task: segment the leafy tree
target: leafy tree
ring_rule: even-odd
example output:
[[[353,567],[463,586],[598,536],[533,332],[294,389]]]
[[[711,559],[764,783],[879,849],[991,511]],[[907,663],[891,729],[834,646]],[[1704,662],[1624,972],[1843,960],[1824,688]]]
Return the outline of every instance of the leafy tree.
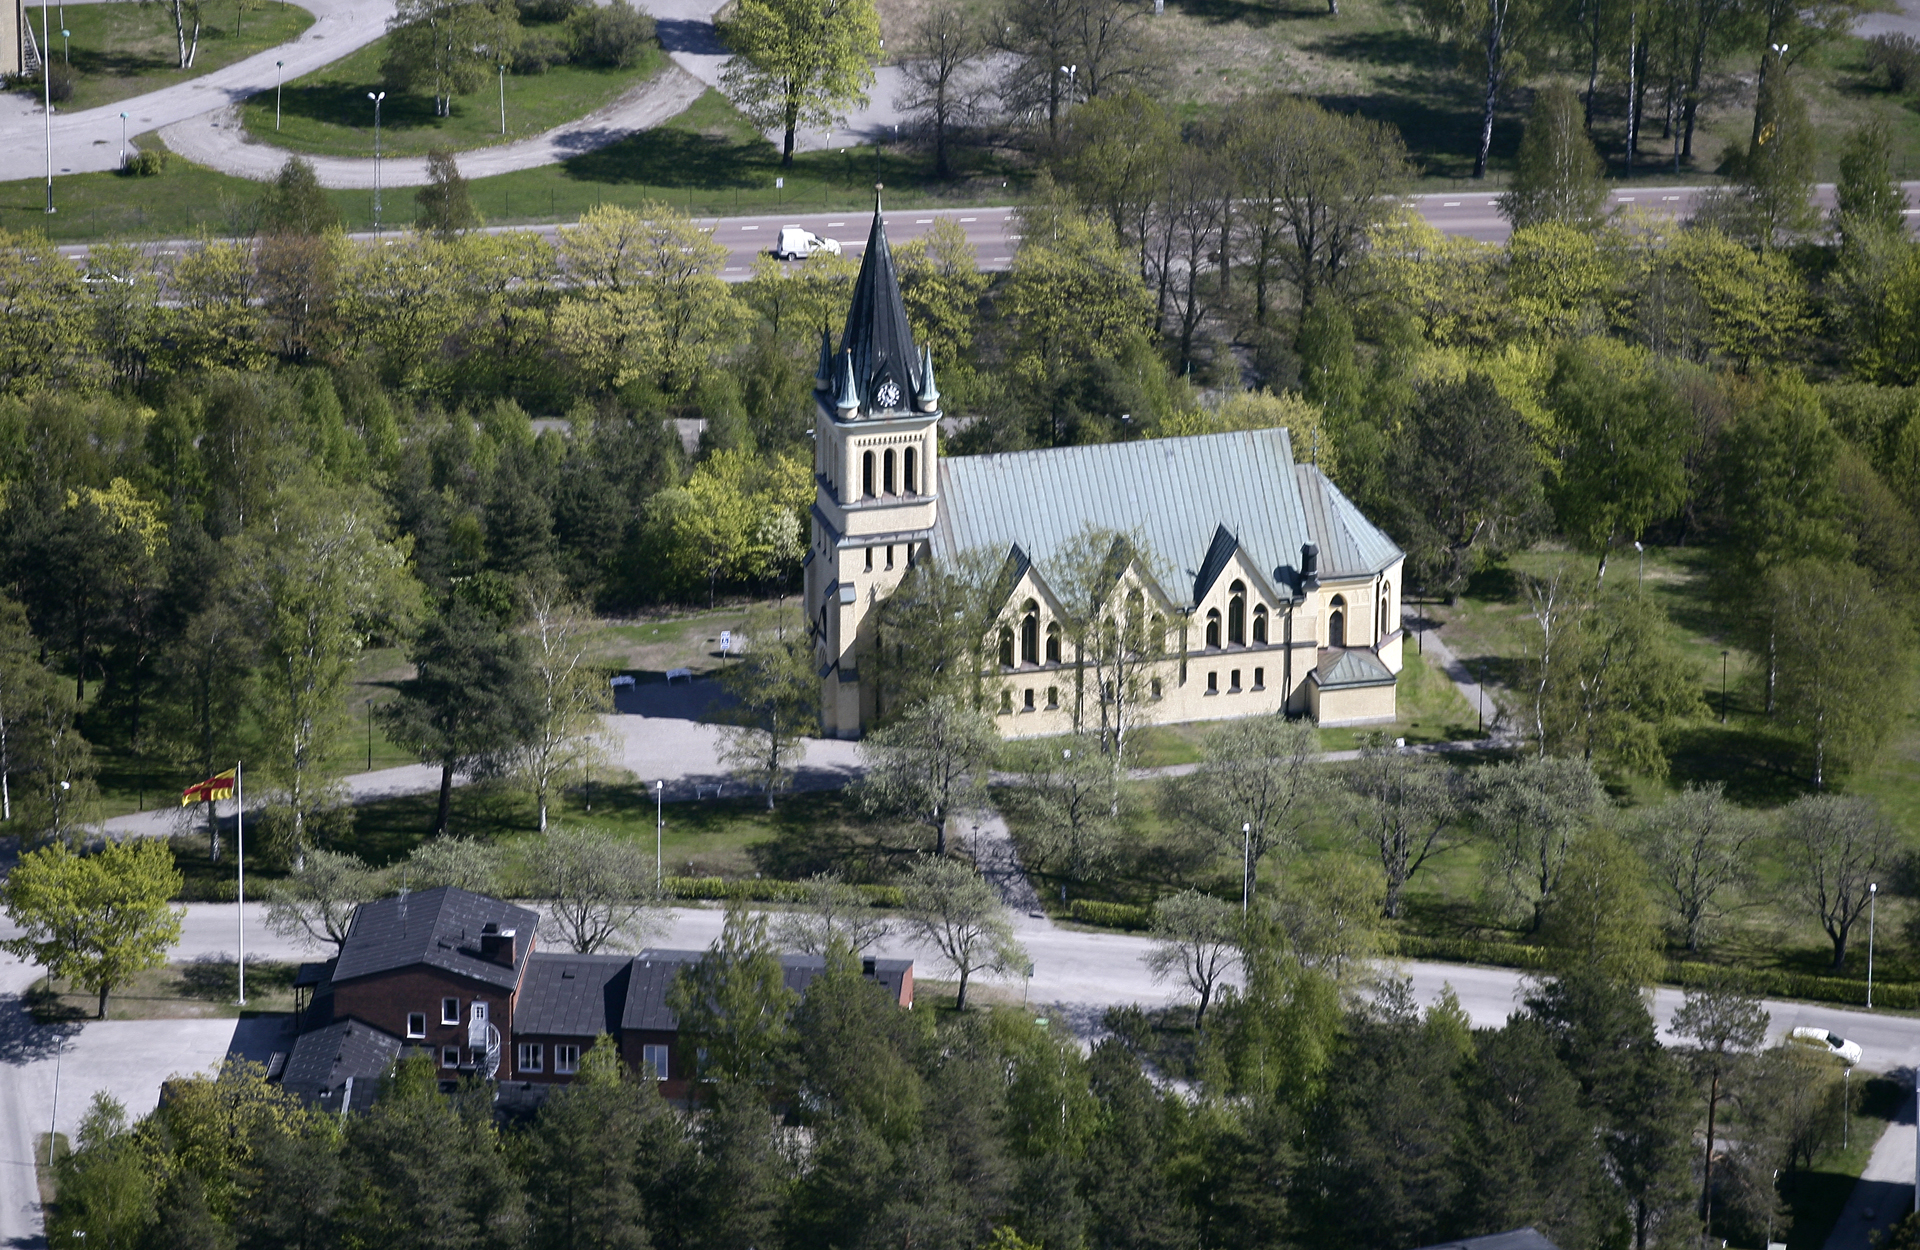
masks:
[[[1546,6],[1526,0],[1423,0],[1418,14],[1431,32],[1458,55],[1462,72],[1480,82],[1481,117],[1472,177],[1484,178],[1491,147],[1496,108],[1502,97],[1527,70],[1527,58],[1544,32]]]
[[[953,173],[950,154],[951,131],[966,120],[973,109],[971,72],[987,48],[983,32],[973,16],[956,4],[944,3],[924,10],[911,29],[906,61],[902,67],[909,88],[898,106],[918,119],[931,132],[936,178],[951,178]]]
[[[1602,218],[1606,195],[1603,163],[1588,136],[1580,104],[1572,89],[1563,85],[1549,85],[1537,90],[1524,128],[1511,189],[1501,197],[1501,210],[1516,229],[1549,221],[1591,230]]]
[[[1217,990],[1239,959],[1239,920],[1230,904],[1192,889],[1161,898],[1155,905],[1152,933],[1154,945],[1145,962],[1157,981],[1178,977],[1198,998],[1195,1015],[1195,1030],[1204,1029],[1204,1016]]]
[[[935,558],[918,560],[876,612],[876,636],[886,644],[876,648],[872,658],[884,704],[895,709],[913,706],[946,694],[962,699],[979,711],[987,699],[985,673],[992,671],[998,633],[1008,618],[1009,566],[1004,552],[974,548],[950,560]]]
[[[1065,902],[1068,882],[1081,885],[1107,875],[1118,851],[1116,823],[1111,805],[1111,771],[1094,740],[1082,734],[1064,739],[1075,745],[1061,748],[1059,759],[1053,758],[1050,747],[1020,798],[1031,868],[1055,870],[1061,877],[1061,896]]]
[[[403,91],[420,91],[432,96],[436,117],[450,116],[452,97],[471,92],[484,84],[492,67],[510,54],[520,38],[517,8],[503,0],[401,0],[388,28],[386,57],[382,69],[385,80]]]
[[[284,880],[271,885],[266,893],[268,926],[274,933],[307,946],[321,947],[331,943],[337,953],[343,950],[357,907],[386,893],[381,875],[351,853],[316,850],[308,854],[299,868]]]
[[[88,332],[88,309],[81,271],[71,264],[60,265],[58,251],[41,236],[0,232],[0,395],[27,395],[69,383],[84,384],[97,367]]]
[[[1774,602],[1777,623],[1773,636],[1779,679],[1777,690],[1781,720],[1813,750],[1812,783],[1823,789],[1830,766],[1839,772],[1870,760],[1901,714],[1910,677],[1913,633],[1907,619],[1880,595],[1856,567],[1807,558],[1781,565],[1769,572],[1767,596]]]
[[[1811,794],[1795,801],[1783,813],[1780,829],[1781,848],[1789,866],[1790,891],[1799,903],[1818,918],[1833,946],[1832,968],[1837,973],[1844,968],[1848,940],[1860,914],[1869,908],[1872,884],[1888,871],[1898,844],[1894,829],[1872,799]]]
[[[1760,81],[1753,141],[1745,154],[1733,153],[1730,162],[1740,201],[1738,214],[1746,232],[1762,253],[1812,228],[1818,215],[1811,203],[1813,166],[1818,144],[1803,98],[1783,66]]]
[[[1367,736],[1358,761],[1342,775],[1353,838],[1363,852],[1377,856],[1386,879],[1382,914],[1389,919],[1398,918],[1405,885],[1433,856],[1450,848],[1445,836],[1461,812],[1458,780],[1447,766],[1406,752],[1379,733]]]
[[[656,26],[653,18],[635,9],[625,0],[613,0],[608,5],[579,8],[567,19],[567,28],[576,61],[609,68],[630,69],[636,65],[644,48],[656,40]]]
[[[415,195],[420,212],[415,224],[421,229],[431,231],[443,239],[449,239],[462,232],[476,228],[483,222],[472,202],[467,180],[460,172],[453,151],[435,147],[428,154],[428,180]]]
[[[1883,122],[1874,120],[1850,133],[1842,145],[1833,219],[1844,252],[1857,252],[1879,240],[1902,237],[1907,200],[1903,189],[1891,173],[1891,137]]]
[[[1179,1196],[1172,1175],[1180,1114],[1141,1070],[1140,1063],[1118,1038],[1107,1037],[1094,1045],[1087,1066],[1088,1087],[1100,1110],[1087,1140],[1084,1173],[1088,1244],[1119,1250],[1186,1250],[1197,1242],[1193,1211]]]
[[[746,0],[717,28],[732,57],[723,76],[723,88],[731,99],[760,129],[783,131],[783,166],[791,167],[798,128],[832,128],[848,110],[864,106],[880,51],[879,20],[872,0]]]
[[[1025,116],[1029,124],[1044,110],[1049,144],[1060,141],[1062,120],[1077,101],[1091,102],[1135,88],[1148,92],[1161,74],[1149,44],[1146,6],[1138,0],[1020,0],[1004,8],[995,23],[1001,33],[992,41],[1002,57],[995,79],[1002,110],[1009,117]],[[1071,66],[1072,74],[1062,73],[1060,68]]]
[[[1002,972],[1025,968],[1026,956],[1014,935],[1007,910],[988,883],[970,866],[944,857],[922,857],[910,867],[904,885],[908,926],[918,937],[934,949],[959,979],[955,1009],[964,1010],[968,983],[975,974],[983,971]]]
[[[1557,899],[1548,911],[1541,935],[1566,975],[1595,977],[1609,982],[1640,987],[1653,982],[1663,968],[1656,911],[1645,887],[1646,867],[1628,844],[1606,827],[1593,827],[1575,842],[1567,858]]]
[[[1366,982],[1380,958],[1391,953],[1393,937],[1382,915],[1382,881],[1379,873],[1360,857],[1336,852],[1308,858],[1267,901],[1267,909],[1284,941],[1289,956],[1304,970],[1343,988]]]
[[[158,1180],[148,1141],[128,1126],[125,1107],[103,1090],[95,1092],[75,1136],[74,1149],[55,1163],[59,1201],[46,1211],[48,1238],[58,1238],[64,1243],[80,1242],[71,1234],[84,1231],[104,1246],[129,1248],[141,1245],[143,1236],[158,1219]]]
[[[611,697],[604,670],[592,658],[593,620],[584,607],[567,599],[556,583],[546,581],[533,583],[524,593],[527,607],[524,649],[532,682],[532,732],[514,754],[514,772],[536,800],[539,831],[547,830],[551,794],[603,758],[605,746],[599,735],[599,715],[611,709]]]
[[[1702,785],[1689,784],[1683,792],[1643,813],[1635,829],[1635,841],[1654,874],[1657,887],[1684,932],[1688,951],[1697,951],[1709,926],[1720,918],[1730,906],[1726,896],[1756,879],[1750,853],[1764,829],[1761,822],[1726,801],[1719,782]]]
[[[1749,1053],[1764,1045],[1770,1018],[1757,999],[1721,985],[1688,991],[1673,1020],[1672,1031],[1679,1037],[1691,1039],[1696,1045],[1690,1058],[1696,1077],[1708,1083],[1706,1142],[1702,1172],[1701,1209],[1703,1222],[1710,1225],[1717,1115],[1724,1081]]]
[[[1238,111],[1227,142],[1243,200],[1236,225],[1245,244],[1254,286],[1256,320],[1265,325],[1277,280],[1286,279],[1298,293],[1303,324],[1324,293],[1338,289],[1357,266],[1373,233],[1389,218],[1395,198],[1411,180],[1411,169],[1403,141],[1390,125],[1330,111],[1295,94],[1273,94]]]
[[[697,963],[684,968],[668,993],[667,1004],[677,1015],[683,1048],[697,1054],[698,1078],[733,1090],[766,1089],[782,1077],[793,1040],[791,1016],[798,997],[785,987],[782,965],[770,939],[767,917],[750,913],[741,903],[729,904],[721,936]]]
[[[1676,648],[1663,610],[1639,588],[1622,585],[1566,613],[1550,668],[1540,670],[1545,750],[1580,754],[1585,760],[1658,776],[1667,770],[1660,736],[1670,725],[1704,712],[1698,672]]]
[[[1809,329],[1806,290],[1797,270],[1777,249],[1755,252],[1711,224],[1702,223],[1681,231],[1661,256],[1662,267],[1676,275],[1682,298],[1675,301],[1676,321],[1672,338],[1680,349],[1697,360],[1716,356],[1729,360],[1743,372],[1779,358]]]
[[[1607,558],[1614,544],[1637,541],[1649,526],[1677,512],[1688,489],[1686,466],[1694,435],[1692,419],[1667,379],[1654,372],[1645,356],[1606,339],[1585,339],[1561,349],[1547,392],[1555,420],[1559,471],[1548,493],[1562,530],[1584,547],[1601,555],[1599,577],[1604,579]]]
[[[773,795],[793,773],[793,767],[807,751],[804,736],[820,724],[820,676],[814,671],[813,640],[782,616],[774,625],[745,634],[741,659],[721,670],[720,685],[732,698],[732,704],[716,714],[722,719],[720,759],[767,796],[767,811],[773,811]]]
[[[339,226],[339,213],[328,198],[311,163],[298,156],[289,156],[279,174],[262,199],[259,225],[262,233],[316,236]]]
[[[493,772],[504,768],[507,756],[535,735],[538,710],[533,697],[533,683],[522,640],[506,630],[498,616],[457,592],[424,628],[410,655],[417,675],[400,684],[399,697],[377,709],[391,737],[427,762],[440,765],[441,779],[433,834],[447,836],[454,772]]]
[[[79,855],[57,842],[22,855],[0,887],[0,904],[22,935],[0,944],[17,958],[46,967],[48,973],[87,988],[98,995],[97,1018],[106,1019],[110,991],[135,973],[164,964],[166,951],[179,941],[182,912],[167,906],[183,882],[164,841],[137,839],[110,843],[97,854]]]
[[[1286,859],[1297,850],[1299,837],[1329,787],[1329,778],[1318,766],[1320,747],[1317,731],[1308,723],[1277,713],[1223,723],[1204,740],[1199,768],[1171,788],[1168,801],[1181,818],[1204,830],[1224,854],[1243,854],[1248,861],[1249,893],[1255,893],[1261,865],[1271,853]]]
[[[988,286],[989,276],[981,271],[976,252],[959,223],[943,216],[924,236],[896,246],[894,253],[895,266],[910,324],[920,341],[934,345],[938,357],[951,350],[954,360],[936,359],[942,385],[950,390],[956,379],[953,369],[972,345],[981,299]]]
[[[818,873],[801,882],[801,901],[791,910],[782,913],[775,923],[774,936],[781,948],[822,957],[839,948],[858,955],[882,940],[892,929],[892,921],[884,915],[876,914],[872,901],[855,886],[830,873]]]
[[[607,946],[643,945],[659,923],[651,862],[637,843],[599,830],[556,827],[529,846],[526,859],[527,887],[534,896],[543,899],[562,939],[576,952],[589,955]]]
[[[240,1198],[242,1176],[252,1162],[253,1151],[263,1138],[295,1132],[306,1117],[296,1095],[267,1079],[267,1066],[235,1056],[221,1060],[209,1073],[170,1078],[166,1103],[155,1111],[151,1127],[170,1152],[167,1171],[177,1180],[182,1173],[193,1178],[199,1189],[191,1203],[222,1222],[230,1219]]]
[[[856,786],[866,810],[907,819],[932,833],[935,855],[945,855],[948,823],[952,818],[983,803],[985,773],[998,751],[1000,738],[989,717],[954,694],[939,694],[897,712],[893,720],[868,734],[858,749],[866,771]]]
[[[1486,373],[1471,369],[1462,380],[1426,385],[1390,455],[1388,477],[1398,484],[1398,516],[1388,523],[1408,552],[1409,573],[1419,582],[1454,594],[1492,554],[1527,534],[1538,505],[1542,480],[1530,432],[1521,416]]]
[[[1538,933],[1554,900],[1574,841],[1607,809],[1608,801],[1598,778],[1587,761],[1540,755],[1503,763],[1478,771],[1473,780],[1470,807],[1474,824],[1486,840],[1489,852],[1483,862],[1490,883],[1505,905],[1518,905],[1531,913],[1531,931]]]

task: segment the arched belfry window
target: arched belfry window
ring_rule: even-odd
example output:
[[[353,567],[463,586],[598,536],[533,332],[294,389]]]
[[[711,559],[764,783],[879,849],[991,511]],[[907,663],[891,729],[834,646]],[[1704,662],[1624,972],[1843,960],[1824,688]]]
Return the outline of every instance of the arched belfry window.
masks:
[[[1346,647],[1346,601],[1342,595],[1335,595],[1331,601],[1328,622],[1328,646],[1336,648]]]
[[[1378,627],[1376,632],[1382,636],[1392,631],[1394,619],[1391,610],[1391,590],[1390,583],[1383,581],[1380,590]]]
[[[1021,636],[1021,663],[1036,666],[1040,661],[1040,637],[1038,611],[1038,604],[1034,601],[1029,599],[1022,609]]]
[[[1254,645],[1266,645],[1269,640],[1268,622],[1269,618],[1268,610],[1264,604],[1255,605],[1253,614],[1252,639]]]
[[[1061,640],[1060,627],[1057,622],[1050,622],[1046,629],[1045,661],[1049,664],[1059,664],[1061,660]]]
[[[1242,646],[1246,645],[1246,589],[1243,582],[1237,580],[1231,583],[1227,622],[1228,626],[1228,639],[1231,645]]]
[[[875,457],[873,452],[869,450],[863,453],[862,460],[862,473],[863,497],[870,498],[875,497]]]
[[[914,495],[918,493],[917,478],[917,458],[916,449],[908,446],[903,453],[903,489],[905,494]]]
[[[1211,609],[1207,612],[1205,635],[1205,644],[1208,649],[1218,649],[1221,644],[1221,615],[1218,609]]]
[[[889,496],[895,493],[895,483],[896,455],[894,450],[890,448],[884,452],[883,473],[883,492]]]
[[[1015,664],[1014,639],[1013,632],[1009,629],[1004,627],[1000,630],[999,645],[999,660],[1002,668],[1011,669]]]

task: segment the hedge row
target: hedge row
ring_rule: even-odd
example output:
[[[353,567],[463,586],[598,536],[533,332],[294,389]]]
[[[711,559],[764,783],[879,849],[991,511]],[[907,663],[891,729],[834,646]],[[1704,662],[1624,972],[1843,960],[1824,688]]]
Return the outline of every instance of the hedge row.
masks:
[[[1144,930],[1151,927],[1153,920],[1153,910],[1146,906],[1075,899],[1070,904],[1068,914],[1071,920],[1098,926],[1128,930]]]
[[[666,877],[663,884],[665,892],[671,899],[694,900],[798,903],[807,900],[809,887],[806,883],[766,879],[728,879],[717,877]],[[860,885],[855,887],[872,907],[901,909],[905,904],[902,890],[895,886]]]

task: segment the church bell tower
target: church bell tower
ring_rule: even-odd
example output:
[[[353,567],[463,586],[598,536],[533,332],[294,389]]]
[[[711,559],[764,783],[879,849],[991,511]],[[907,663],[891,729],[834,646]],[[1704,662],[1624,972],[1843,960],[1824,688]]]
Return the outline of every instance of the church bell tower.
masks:
[[[816,501],[812,510],[811,543],[805,562],[805,592],[822,684],[822,728],[827,737],[856,738],[878,710],[871,671],[863,682],[861,669],[873,649],[872,614],[925,551],[937,514],[937,427],[941,414],[930,346],[916,349],[896,276],[876,187],[876,208],[847,318],[837,350],[823,327],[814,396]]]

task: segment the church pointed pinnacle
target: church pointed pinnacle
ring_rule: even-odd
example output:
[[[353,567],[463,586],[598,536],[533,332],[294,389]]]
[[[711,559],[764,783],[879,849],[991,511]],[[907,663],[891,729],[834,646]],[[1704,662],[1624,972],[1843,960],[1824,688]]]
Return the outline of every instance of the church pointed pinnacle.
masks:
[[[855,383],[852,354],[844,351],[841,356],[842,364],[840,381],[835,407],[840,410],[842,416],[850,416],[861,406]]]
[[[820,349],[815,381],[817,391],[828,391],[833,385],[832,369],[832,355],[830,335],[827,325],[822,323]]]
[[[931,412],[937,409],[940,396],[935,380],[931,344],[922,348],[922,382],[917,398],[919,408],[924,412]]]

